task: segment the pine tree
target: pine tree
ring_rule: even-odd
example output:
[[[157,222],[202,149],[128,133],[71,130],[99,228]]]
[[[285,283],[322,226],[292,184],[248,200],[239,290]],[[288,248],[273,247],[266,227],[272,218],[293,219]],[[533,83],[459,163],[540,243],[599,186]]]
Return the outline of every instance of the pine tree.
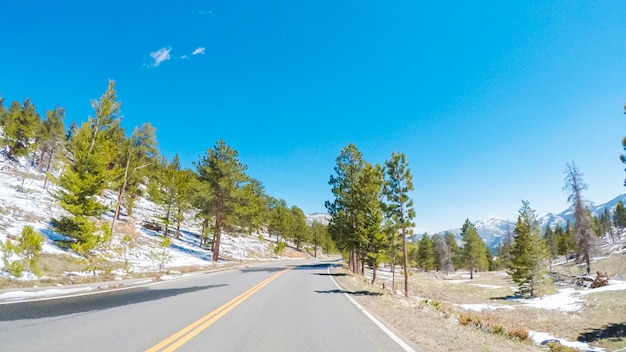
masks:
[[[557,254],[565,256],[567,263],[567,255],[570,249],[569,242],[570,244],[570,242],[567,235],[567,231],[564,231],[562,227],[558,226],[557,226],[554,231],[555,236],[557,240]],[[569,224],[566,225],[569,227]]]
[[[622,202],[618,200],[618,202],[615,209],[613,217],[613,223],[614,225],[617,229],[617,234],[618,238],[621,238],[621,234],[626,228],[626,208]]]
[[[197,178],[193,171],[188,169],[176,171],[174,178],[174,186],[176,189],[176,193],[174,201],[175,208],[174,219],[176,226],[176,238],[180,239],[180,230],[182,221],[185,219],[185,213],[192,208],[192,199],[196,186]]]
[[[122,205],[125,205],[128,215],[132,215],[133,208],[135,199],[142,194],[141,185],[143,177],[155,172],[158,151],[155,135],[155,128],[148,123],[146,123],[141,126],[134,129],[132,136],[124,141],[118,164],[122,166],[120,175],[116,181],[118,192],[118,197],[111,226],[113,232],[114,230],[115,222],[119,219]]]
[[[415,217],[415,212],[413,208],[413,203],[407,194],[414,189],[413,187],[412,176],[405,155],[401,153],[392,153],[391,159],[385,162],[387,177],[384,190],[386,199],[386,210],[389,214],[389,218],[400,235],[402,242],[404,281],[404,293],[408,298],[408,265],[407,260],[406,237],[411,234],[411,230],[414,225],[411,220]]]
[[[149,193],[151,200],[162,206],[162,211],[158,218],[164,225],[163,234],[166,238],[169,234],[171,226],[176,223],[177,203],[181,196],[179,187],[181,182],[180,180],[182,171],[178,154],[176,154],[170,163],[164,157],[160,160],[151,181]]]
[[[63,121],[65,117],[65,109],[57,107],[53,110],[48,110],[46,113],[46,118],[41,125],[40,136],[41,134],[40,151],[40,157],[37,163],[38,172],[40,173],[45,163],[46,177],[44,184],[44,188],[47,188],[48,177],[47,172],[50,172],[53,162],[59,155],[63,155],[64,148],[66,144],[64,123]]]
[[[0,127],[3,127],[5,123],[7,116],[7,111],[4,105],[4,100],[1,96],[0,99]]]
[[[365,254],[366,260],[373,270],[372,284],[375,282],[377,269],[381,261],[384,257],[387,244],[387,237],[382,228],[383,212],[381,201],[384,181],[383,170],[379,165],[374,165],[366,163],[362,173],[357,180],[356,187],[358,191],[358,197],[359,211],[357,214],[358,221],[361,225],[359,229],[359,236],[360,246]]]
[[[336,160],[336,165],[334,169],[336,176],[330,175],[329,185],[333,188],[331,190],[335,198],[333,201],[326,201],[325,206],[331,218],[329,222],[328,229],[329,233],[337,245],[338,249],[348,254],[348,265],[350,270],[355,273],[358,273],[359,249],[357,215],[358,210],[357,197],[355,186],[358,178],[364,167],[365,162],[363,161],[361,153],[352,143],[343,148],[339,156]]]
[[[218,261],[219,257],[222,231],[234,228],[236,219],[236,208],[240,201],[240,192],[245,183],[249,182],[249,177],[245,173],[247,167],[238,160],[238,152],[230,148],[223,140],[219,140],[213,148],[207,150],[206,154],[196,165],[200,181],[208,184],[208,188],[212,198],[212,207],[214,210],[215,220],[213,228],[213,261]]]
[[[299,250],[302,244],[310,241],[310,236],[309,229],[306,223],[306,217],[304,213],[300,208],[296,206],[292,206],[290,209],[290,226],[289,233],[288,237],[296,247]]]
[[[529,294],[534,298],[540,291],[540,285],[543,280],[545,272],[545,261],[549,255],[545,243],[540,236],[540,232],[535,211],[530,207],[528,201],[522,201],[522,207],[519,211],[518,219],[515,230],[515,239],[511,251],[511,256],[508,268],[508,272],[512,277],[513,281],[518,284],[519,291],[521,295]]]
[[[510,253],[513,240],[513,235],[511,230],[509,224],[507,224],[507,232],[503,240],[500,244],[498,251],[498,259],[499,263],[498,265],[500,269],[508,267],[510,259]]]
[[[111,180],[110,165],[113,157],[110,152],[117,140],[111,137],[119,135],[119,108],[113,82],[110,81],[106,92],[97,100],[91,101],[95,111],[95,117],[82,124],[74,133],[68,145],[71,158],[57,182],[61,188],[58,194],[61,207],[70,213],[70,216],[64,216],[59,219],[53,219],[52,223],[59,232],[73,239],[72,248],[82,255],[89,256],[96,245],[105,239],[107,231],[98,235],[95,220],[107,210],[95,197],[102,193]]]
[[[16,157],[28,155],[32,147],[31,143],[40,127],[41,121],[40,117],[31,101],[27,98],[21,106],[18,102],[14,101],[8,111],[5,115],[3,128],[4,136],[4,145],[8,146],[7,158],[12,159]]]
[[[322,247],[325,240],[328,235],[327,227],[318,221],[314,221],[310,226],[310,233],[314,248],[314,257],[317,258],[318,251],[318,247]]]
[[[328,228],[329,233],[341,251],[348,256],[347,261],[352,272],[363,274],[366,261],[375,266],[383,253],[383,243],[387,239],[381,226],[382,222],[382,210],[380,200],[383,182],[381,166],[368,164],[362,158],[360,152],[352,143],[342,150],[340,155],[336,160],[335,172],[337,176],[331,176],[329,183],[336,198],[333,202],[326,201],[325,205],[331,217]]]
[[[263,186],[261,182],[251,178],[248,183],[243,186],[241,194],[241,201],[240,206],[237,207],[238,219],[243,229],[249,234],[255,232],[259,233],[262,227],[267,224],[269,215],[269,209],[267,205],[267,201]]]
[[[463,247],[462,252],[465,266],[470,270],[470,279],[473,279],[474,272],[482,268],[488,267],[486,248],[483,241],[479,236],[476,227],[467,218],[463,225],[461,234],[463,242]]]
[[[558,254],[558,240],[556,234],[549,226],[545,228],[544,235],[543,237],[548,249],[550,254],[550,258],[555,259]]]
[[[429,271],[433,269],[435,265],[435,255],[433,243],[430,237],[426,232],[422,237],[419,243],[418,258],[419,265],[421,266],[424,271]]]
[[[281,199],[270,198],[269,201],[268,207],[270,211],[270,215],[268,225],[268,231],[271,236],[276,236],[276,244],[280,243],[280,238],[286,239],[289,234],[290,226],[290,213],[289,209],[285,200]]]
[[[583,174],[578,169],[574,162],[566,164],[566,173],[565,184],[562,189],[568,194],[568,202],[572,204],[575,219],[574,228],[576,243],[576,253],[577,263],[585,262],[586,268],[586,275],[589,275],[591,270],[591,257],[595,249],[595,238],[589,213],[585,205],[585,201],[582,196],[582,191],[586,190],[587,186],[582,179]]]

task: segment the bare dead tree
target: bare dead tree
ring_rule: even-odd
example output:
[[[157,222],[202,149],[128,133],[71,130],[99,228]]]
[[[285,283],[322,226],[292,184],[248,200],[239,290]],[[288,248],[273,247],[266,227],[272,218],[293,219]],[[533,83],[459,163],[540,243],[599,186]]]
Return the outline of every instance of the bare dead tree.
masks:
[[[590,215],[587,209],[585,200],[582,196],[582,191],[586,190],[588,186],[584,182],[582,178],[583,175],[572,160],[571,164],[567,162],[565,171],[566,175],[563,190],[568,196],[567,200],[573,206],[575,222],[574,228],[576,243],[576,259],[577,263],[585,262],[586,266],[586,275],[589,275],[591,270],[590,265],[591,256],[595,248],[594,233],[591,221]]]

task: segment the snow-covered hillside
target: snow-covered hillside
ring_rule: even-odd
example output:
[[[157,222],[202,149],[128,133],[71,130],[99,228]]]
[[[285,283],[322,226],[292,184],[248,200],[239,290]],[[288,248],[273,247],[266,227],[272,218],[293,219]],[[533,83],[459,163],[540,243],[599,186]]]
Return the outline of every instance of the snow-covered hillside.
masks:
[[[63,235],[55,233],[49,221],[53,218],[59,218],[66,213],[59,205],[54,196],[57,190],[55,184],[48,184],[48,189],[44,189],[44,175],[31,167],[26,159],[22,158],[16,163],[8,161],[0,152],[0,241],[4,242],[9,238],[20,235],[24,226],[31,226],[46,237],[42,252],[49,254],[68,254],[78,257],[70,251],[58,247],[54,241],[65,239]],[[109,249],[103,251],[111,260],[120,261],[128,260],[132,272],[155,271],[158,267],[154,254],[159,248],[159,244],[162,240],[161,234],[140,226],[145,221],[155,221],[160,212],[159,206],[145,199],[139,199],[136,203],[132,217],[122,214],[121,220],[117,222],[115,236]],[[213,265],[210,249],[199,247],[201,227],[192,214],[188,214],[187,219],[183,224],[180,239],[172,239],[172,245],[166,249],[168,259],[167,268],[191,266],[198,267]],[[265,234],[223,234],[220,253],[220,263],[244,260],[266,260],[274,257],[271,246],[272,239]],[[125,259],[119,255],[122,235],[129,235],[133,238],[132,249],[128,251]],[[117,195],[113,192],[107,191],[99,200],[113,209]],[[287,248],[285,256],[306,256]],[[100,220],[109,224],[112,219],[112,210]],[[8,275],[2,274],[3,264],[0,260],[0,275]]]
[[[318,222],[322,224],[327,225],[328,224],[330,219],[330,215],[325,213],[314,213],[312,214],[307,214],[306,217],[307,224],[310,225],[315,222]]]

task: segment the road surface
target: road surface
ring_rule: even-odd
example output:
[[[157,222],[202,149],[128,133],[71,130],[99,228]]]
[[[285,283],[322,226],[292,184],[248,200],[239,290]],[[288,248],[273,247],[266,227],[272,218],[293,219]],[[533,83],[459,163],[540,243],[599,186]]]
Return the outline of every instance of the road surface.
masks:
[[[156,284],[90,295],[0,305],[0,351],[256,351],[405,351],[411,348],[395,341],[353,304],[334,283],[327,269],[333,263],[316,261],[306,263],[298,262],[269,264],[163,282]]]

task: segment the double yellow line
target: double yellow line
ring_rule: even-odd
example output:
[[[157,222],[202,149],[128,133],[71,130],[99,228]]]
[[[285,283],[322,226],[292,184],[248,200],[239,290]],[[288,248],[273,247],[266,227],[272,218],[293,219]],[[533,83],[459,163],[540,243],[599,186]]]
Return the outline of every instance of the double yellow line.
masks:
[[[290,267],[269,277],[213,311],[154,346],[145,351],[148,352],[157,352],[155,351],[167,352],[174,351],[211,325],[259,290],[281,275],[295,267]]]

